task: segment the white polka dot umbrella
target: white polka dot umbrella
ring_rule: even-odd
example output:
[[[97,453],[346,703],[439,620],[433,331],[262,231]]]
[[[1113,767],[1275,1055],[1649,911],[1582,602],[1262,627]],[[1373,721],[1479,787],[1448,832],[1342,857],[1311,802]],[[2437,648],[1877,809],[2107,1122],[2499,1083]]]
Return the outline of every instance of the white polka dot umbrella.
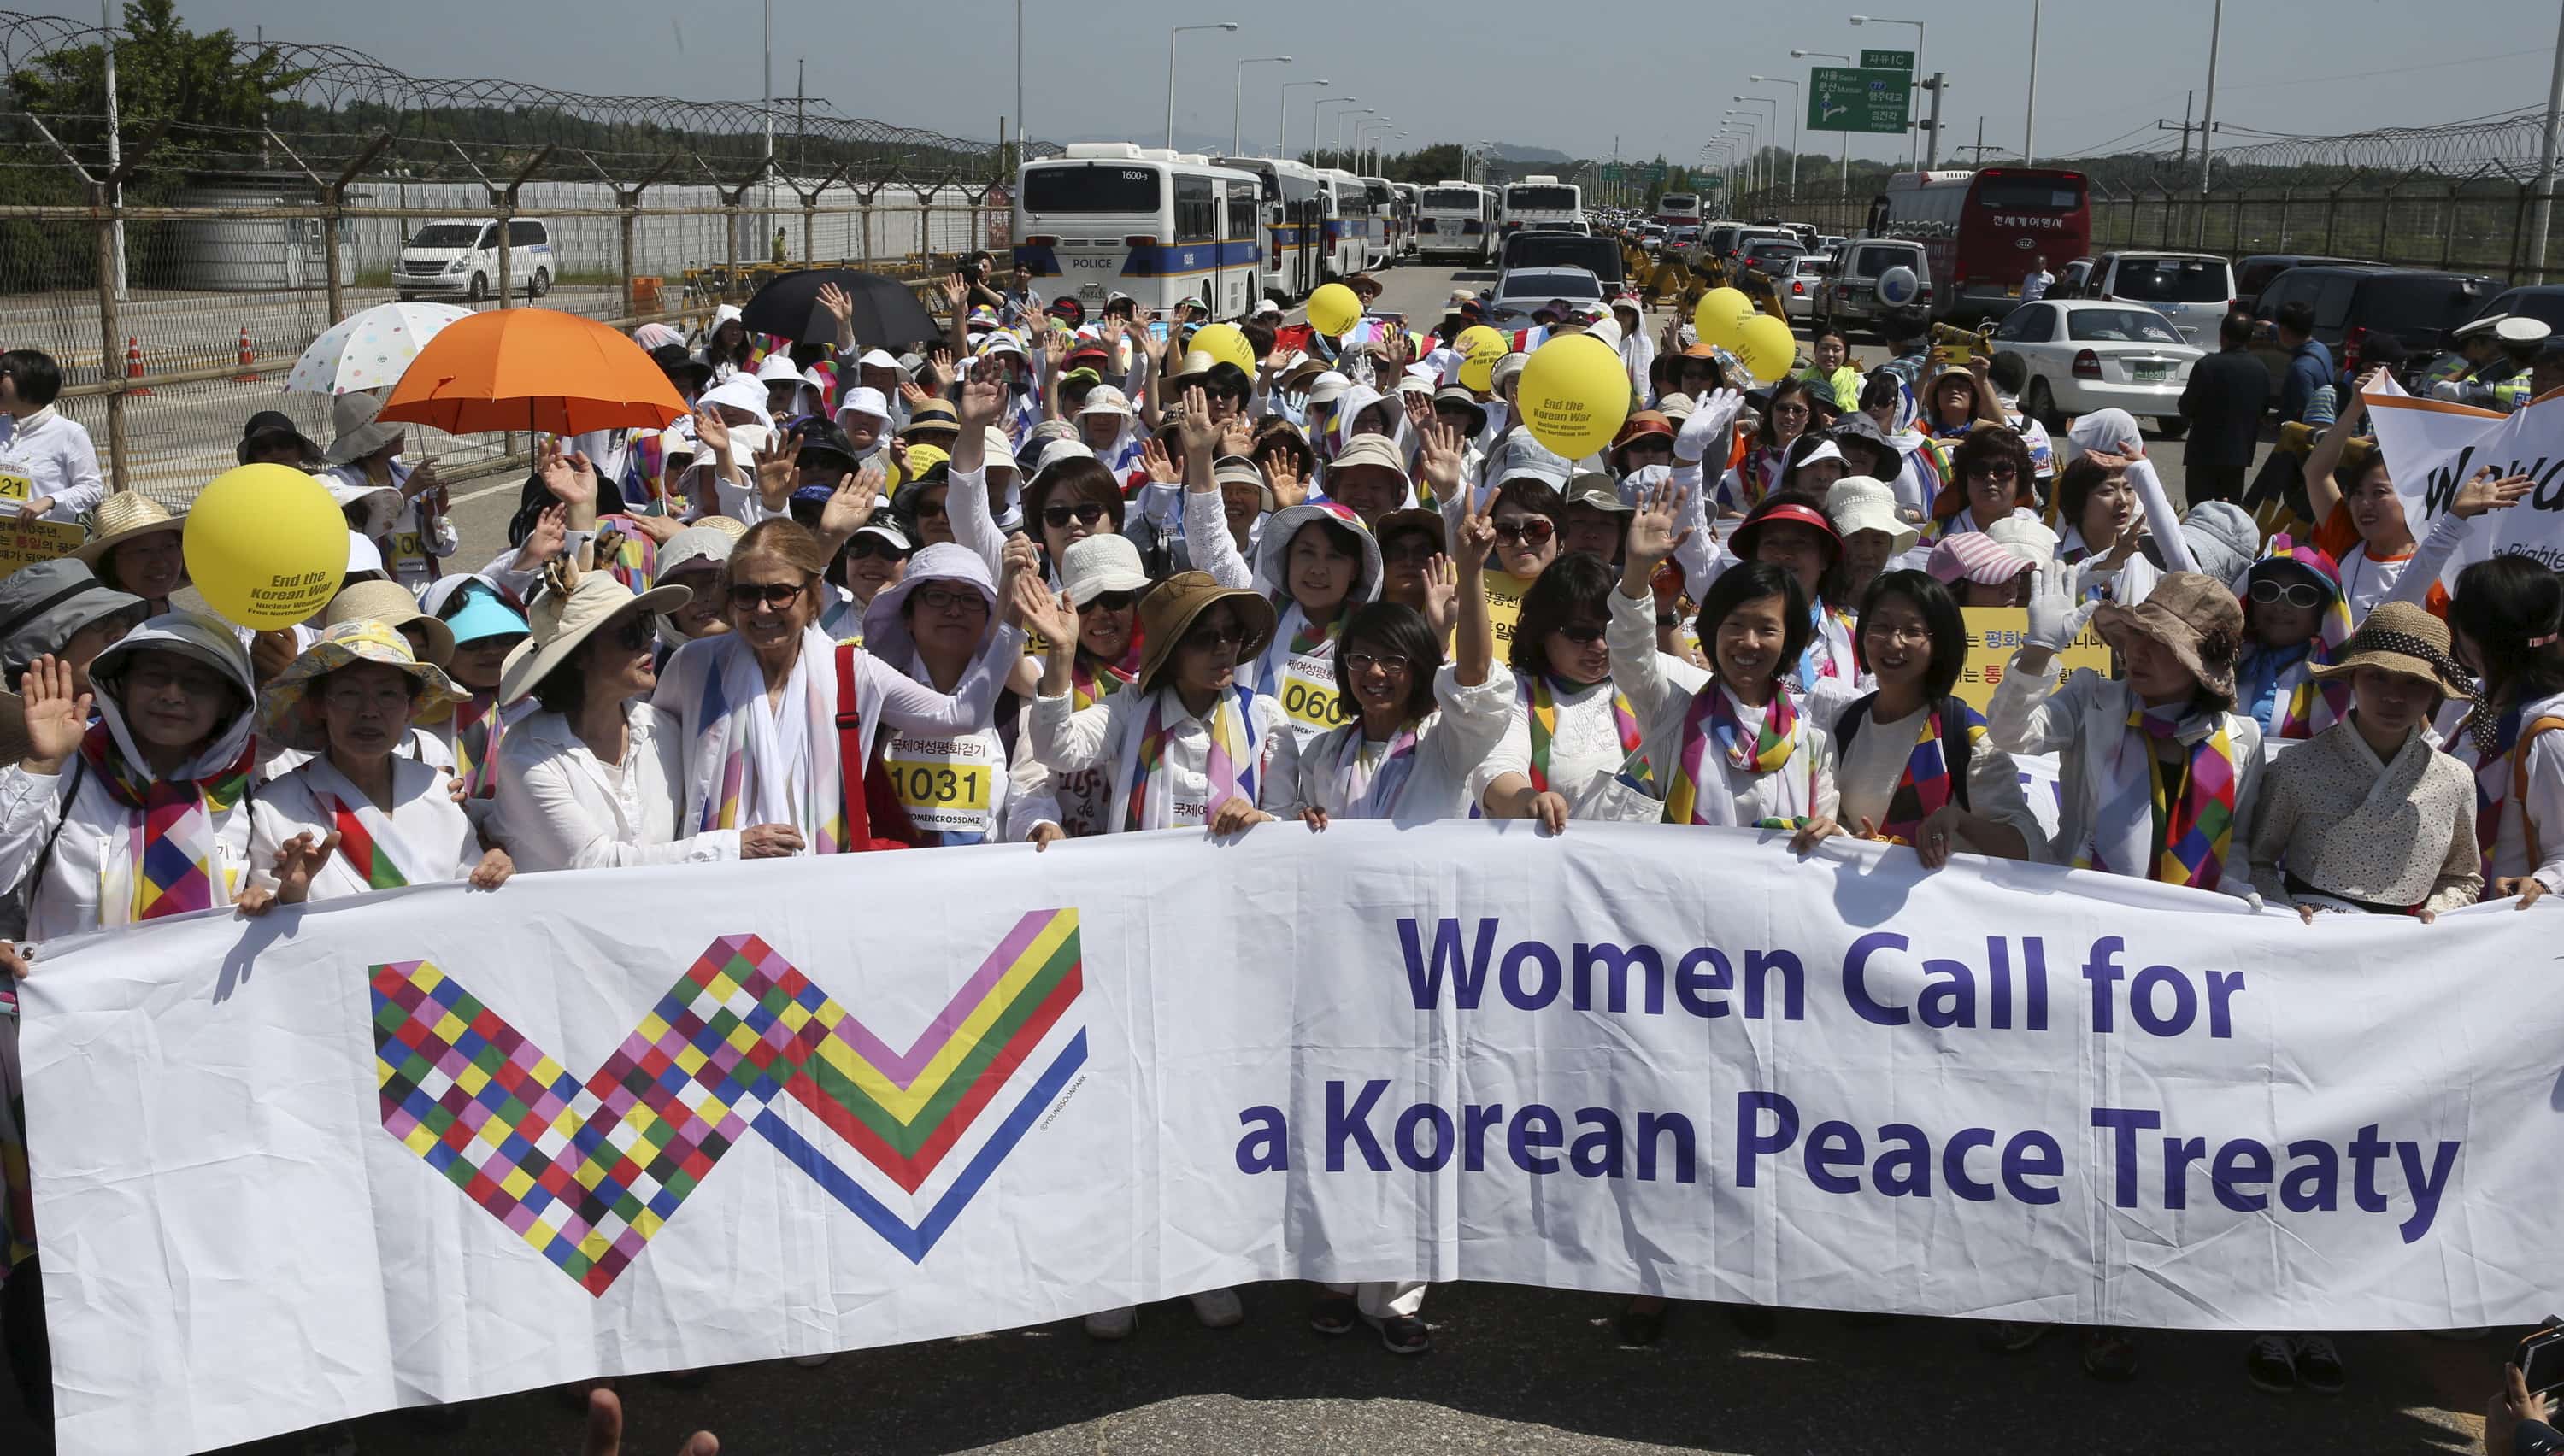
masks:
[[[421,347],[447,324],[471,315],[471,310],[438,303],[394,302],[358,312],[321,333],[302,354],[285,380],[283,391],[326,395],[385,389],[397,383]]]

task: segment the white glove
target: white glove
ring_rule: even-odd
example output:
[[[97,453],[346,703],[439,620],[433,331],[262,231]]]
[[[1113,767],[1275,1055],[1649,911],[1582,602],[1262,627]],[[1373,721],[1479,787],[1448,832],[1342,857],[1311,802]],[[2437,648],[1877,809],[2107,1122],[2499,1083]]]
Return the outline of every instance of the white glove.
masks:
[[[2024,646],[2052,653],[2059,652],[2073,642],[2096,611],[2098,603],[2079,603],[2069,583],[2077,578],[2072,568],[2053,563],[2033,569],[2032,593],[2028,606],[2028,625]]]
[[[1674,453],[1677,462],[1697,464],[1709,458],[1714,446],[1722,446],[1745,405],[1744,394],[1732,388],[1721,388],[1695,401],[1693,410],[1676,437]],[[1724,448],[1717,452],[1724,460]]]

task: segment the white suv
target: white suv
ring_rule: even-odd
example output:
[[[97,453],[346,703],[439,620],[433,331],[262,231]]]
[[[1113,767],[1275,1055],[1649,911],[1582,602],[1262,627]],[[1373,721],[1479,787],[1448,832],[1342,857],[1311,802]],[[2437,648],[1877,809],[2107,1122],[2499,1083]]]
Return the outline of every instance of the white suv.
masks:
[[[475,304],[495,294],[500,284],[500,221],[493,219],[442,219],[428,223],[406,242],[394,266],[392,281],[398,297],[405,302],[423,296],[457,297]],[[530,300],[542,298],[550,289],[555,262],[546,224],[538,219],[518,218],[508,222],[510,289],[524,291]]]
[[[2162,314],[2174,324],[2183,341],[2205,349],[2215,347],[2223,317],[2234,309],[2237,293],[2233,268],[2226,258],[2213,254],[2129,251],[2101,255],[2075,296],[2082,299],[2140,304]]]

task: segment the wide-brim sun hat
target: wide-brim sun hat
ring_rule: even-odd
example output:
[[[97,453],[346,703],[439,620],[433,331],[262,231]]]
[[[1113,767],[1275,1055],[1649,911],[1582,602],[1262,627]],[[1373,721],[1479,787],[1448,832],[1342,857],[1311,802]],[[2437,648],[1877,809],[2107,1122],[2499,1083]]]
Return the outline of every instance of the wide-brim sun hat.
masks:
[[[1828,565],[1841,556],[1841,537],[1823,512],[1794,501],[1785,501],[1759,510],[1735,527],[1729,538],[1729,548],[1739,559],[1754,560],[1754,547],[1763,528],[1772,524],[1797,523],[1816,531],[1828,555]]]
[[[1235,660],[1246,663],[1259,657],[1271,641],[1278,620],[1272,602],[1251,589],[1224,587],[1205,571],[1186,571],[1168,578],[1141,600],[1140,611],[1145,644],[1137,680],[1142,692],[1153,691],[1165,667],[1194,621],[1205,612],[1225,602],[1237,612],[1246,631]]]
[[[1838,535],[1846,540],[1859,530],[1879,530],[1892,536],[1891,554],[1903,554],[1919,541],[1919,529],[1899,516],[1893,490],[1884,483],[1868,476],[1848,476],[1838,479],[1825,494],[1825,511]]]
[[[1466,433],[1473,438],[1484,431],[1487,420],[1486,408],[1465,385],[1448,384],[1435,391],[1432,402],[1437,410],[1446,407],[1468,410],[1471,421]]]
[[[236,449],[236,459],[246,465],[252,455],[273,445],[290,441],[296,446],[299,456],[306,461],[315,460],[323,454],[321,447],[305,435],[291,416],[280,411],[266,410],[252,415],[245,423],[243,436]]]
[[[436,665],[415,658],[407,640],[396,629],[378,620],[354,619],[326,627],[319,639],[294,659],[260,694],[260,732],[268,741],[315,753],[326,747],[326,729],[304,712],[313,684],[331,673],[363,662],[393,667],[418,684],[413,713],[424,713],[460,702],[466,697]]]
[[[383,401],[374,395],[357,390],[333,396],[331,414],[332,440],[321,457],[325,466],[342,466],[370,455],[401,438],[402,426],[379,422],[378,417]]]
[[[2320,680],[2347,680],[2363,666],[2431,681],[2445,696],[2469,697],[2473,689],[2469,676],[2452,655],[2450,628],[2421,604],[2389,600],[2378,605],[2329,663],[2308,667],[2309,675]]]
[[[174,516],[157,502],[138,491],[113,491],[96,508],[92,525],[93,537],[72,553],[96,570],[108,552],[125,541],[156,533],[180,534],[184,526],[183,518]]]
[[[981,637],[996,627],[998,612],[995,584],[983,556],[974,550],[949,541],[924,546],[909,557],[902,579],[876,593],[863,616],[865,651],[904,671],[916,659],[915,641],[903,614],[908,597],[928,583],[969,585],[987,606]]]
[[[334,596],[322,613],[323,630],[348,622],[373,620],[396,630],[414,621],[427,637],[425,661],[441,670],[448,665],[459,639],[452,625],[422,610],[418,598],[405,587],[391,581],[365,581],[348,585]]]
[[[2162,576],[2145,600],[2133,607],[2106,602],[2093,613],[2093,625],[2104,640],[2116,649],[2127,634],[2141,634],[2161,644],[2204,686],[2231,706],[2235,695],[2234,672],[2244,626],[2242,608],[2229,585],[2196,572],[2173,572]]]
[[[351,529],[367,537],[378,537],[389,533],[404,505],[400,492],[389,487],[375,487],[360,481],[352,484],[336,476],[322,475],[318,478],[343,514],[351,508],[358,508],[363,520],[351,523]]]
[[[1134,413],[1130,400],[1121,389],[1110,385],[1097,385],[1088,395],[1085,402],[1077,412],[1080,416],[1102,414],[1114,415],[1127,418]]]
[[[1405,468],[1403,454],[1389,437],[1376,434],[1356,436],[1336,457],[1327,470],[1328,489],[1332,496],[1340,473],[1359,468],[1370,468],[1388,471],[1395,477],[1401,490],[1397,504],[1403,504],[1405,491],[1412,489],[1412,481]]]
[[[1312,405],[1331,404],[1339,401],[1351,386],[1351,378],[1331,368],[1319,373],[1307,386],[1307,402]]]
[[[637,595],[606,571],[583,573],[569,593],[546,592],[531,604],[527,618],[532,634],[512,651],[503,666],[499,697],[501,707],[521,701],[573,656],[589,637],[622,615],[633,614],[645,619],[676,610],[692,599],[692,589],[679,585],[658,586]]]
[[[1220,486],[1236,485],[1253,487],[1258,493],[1258,513],[1270,513],[1274,508],[1274,499],[1271,487],[1262,469],[1251,458],[1230,456],[1221,458],[1214,463],[1214,483]]]
[[[1107,532],[1086,536],[1070,544],[1061,558],[1062,589],[1072,603],[1082,606],[1100,596],[1117,592],[1145,592],[1153,583],[1145,570],[1136,544],[1121,534]]]
[[[149,612],[142,598],[103,584],[85,561],[68,557],[32,563],[0,580],[0,670],[24,669],[38,656],[58,652],[80,632],[101,621],[123,614],[138,622]]]
[[[1351,509],[1332,501],[1305,503],[1270,515],[1256,542],[1256,580],[1286,595],[1290,542],[1304,526],[1321,520],[1350,533],[1357,539],[1360,551],[1358,576],[1346,599],[1357,604],[1376,600],[1382,587],[1384,564],[1377,539]]]
[[[2033,565],[2045,565],[2055,560],[2061,543],[2057,534],[2042,522],[2032,518],[2013,515],[1997,520],[1982,532]]]

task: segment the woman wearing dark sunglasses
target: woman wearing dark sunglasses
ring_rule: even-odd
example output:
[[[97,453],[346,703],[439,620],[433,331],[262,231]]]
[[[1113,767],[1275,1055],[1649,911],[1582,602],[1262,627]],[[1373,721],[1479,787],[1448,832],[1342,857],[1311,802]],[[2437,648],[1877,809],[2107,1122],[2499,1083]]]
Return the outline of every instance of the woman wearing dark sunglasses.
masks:
[[[1140,602],[1154,584],[1143,569],[1138,547],[1126,537],[1101,533],[1073,543],[1062,561],[1063,594],[1075,610],[1078,625],[1070,681],[1071,712],[1083,711],[1130,687],[1136,680],[1144,638],[1138,628]],[[1054,772],[1033,758],[1025,732],[1052,646],[1040,656],[1027,657],[1013,669],[1009,687],[1024,702],[1015,736],[1014,771],[1019,792],[1049,797],[1062,835],[1073,838],[1103,834],[1109,829],[1109,771],[1103,766]],[[1036,845],[1046,844],[1049,836],[1033,835]]]
[[[1985,529],[2006,517],[2020,515],[2035,518],[2033,468],[2026,443],[2007,426],[1982,423],[1968,433],[1951,454],[1950,484],[1944,486],[1933,510],[1943,534]]]
[[[2333,653],[2350,637],[2351,625],[2336,565],[2327,552],[2282,533],[2271,538],[2267,553],[2249,569],[2241,595],[2246,629],[2237,668],[2237,712],[2258,724],[2265,738],[2307,738],[2330,727],[2349,706],[2348,685],[2320,683],[2310,670],[2332,660]]]
[[[861,778],[885,728],[949,733],[966,732],[986,722],[1008,667],[1021,650],[1022,632],[1011,624],[1000,624],[949,696],[919,682],[855,645],[834,643],[817,625],[827,552],[814,535],[790,520],[767,520],[743,536],[726,564],[725,583],[732,632],[691,642],[668,661],[652,701],[676,719],[685,762],[683,833],[702,834],[765,823],[791,824],[808,853],[830,854],[870,848],[851,839],[849,769],[853,803],[863,803]],[[859,761],[843,763],[837,716],[843,681],[855,688]]]
[[[1070,440],[1050,445],[1039,469],[1021,489],[1022,526],[1040,545],[1045,578],[1054,588],[1059,584],[1062,558],[1071,543],[1092,535],[1121,532],[1124,523],[1123,495],[1111,472],[1082,444]],[[951,487],[942,501],[950,539],[974,551],[987,565],[992,577],[1002,577],[1006,534],[990,512],[986,480],[986,432],[1006,408],[1003,389],[990,381],[974,378],[962,383],[957,410],[960,427],[946,477]]]

